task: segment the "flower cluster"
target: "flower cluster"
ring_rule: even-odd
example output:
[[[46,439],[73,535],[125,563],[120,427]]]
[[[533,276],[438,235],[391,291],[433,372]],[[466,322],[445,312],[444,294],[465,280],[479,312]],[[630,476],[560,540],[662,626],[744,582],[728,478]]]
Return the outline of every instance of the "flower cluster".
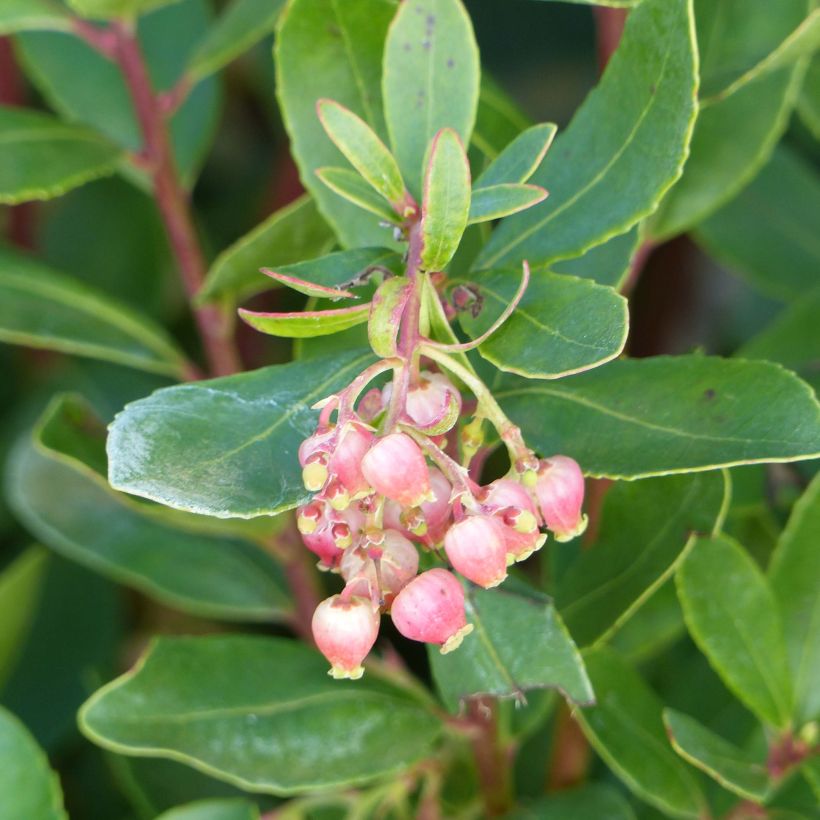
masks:
[[[505,580],[509,566],[539,550],[551,530],[557,540],[567,540],[582,532],[587,522],[581,511],[585,484],[578,464],[565,455],[539,460],[521,442],[519,431],[507,423],[500,432],[516,458],[509,475],[482,487],[470,478],[467,466],[480,441],[481,417],[468,423],[462,417],[464,402],[460,391],[446,374],[423,369],[414,373],[385,359],[359,376],[348,388],[324,401],[317,431],[302,443],[299,452],[305,486],[314,496],[298,510],[298,527],[306,546],[319,557],[319,567],[342,574],[344,590],[321,603],[313,616],[313,633],[318,647],[332,664],[331,673],[336,678],[359,678],[363,661],[377,639],[381,613],[389,613],[398,631],[407,638],[439,645],[443,653],[455,649],[472,629],[466,618],[464,588],[452,571],[436,564],[445,559],[456,573],[486,589]],[[359,399],[360,391],[379,373],[392,367],[396,376],[381,390],[373,388]],[[419,573],[420,554],[427,569]]]

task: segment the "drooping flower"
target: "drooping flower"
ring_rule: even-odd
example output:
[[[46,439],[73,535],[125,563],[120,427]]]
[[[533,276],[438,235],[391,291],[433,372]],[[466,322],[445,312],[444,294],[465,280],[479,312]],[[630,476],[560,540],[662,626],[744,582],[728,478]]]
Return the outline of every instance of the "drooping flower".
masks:
[[[471,515],[454,524],[445,535],[444,546],[447,555],[455,570],[475,583],[486,588],[497,586],[507,577],[507,552],[504,525],[495,518],[487,515]]]
[[[412,438],[404,433],[391,433],[375,442],[363,458],[361,464],[362,473],[369,484],[376,492],[406,507],[414,507],[420,505],[429,498],[431,492],[429,471],[421,450]]]
[[[356,680],[361,677],[364,671],[362,663],[374,644],[378,635],[379,625],[379,614],[369,599],[352,596],[334,595],[320,603],[314,613],[312,621],[312,631],[317,647],[331,664],[330,675],[337,679],[347,678]]]
[[[546,525],[555,535],[557,541],[567,541],[583,533],[587,525],[587,517],[581,512],[584,496],[584,479],[579,465],[571,458],[560,454],[540,461],[537,481],[534,488],[541,514]]]

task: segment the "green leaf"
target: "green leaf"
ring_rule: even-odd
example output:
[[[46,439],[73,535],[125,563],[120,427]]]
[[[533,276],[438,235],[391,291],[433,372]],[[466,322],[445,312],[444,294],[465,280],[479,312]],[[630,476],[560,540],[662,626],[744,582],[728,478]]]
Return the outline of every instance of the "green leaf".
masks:
[[[695,115],[696,56],[692,25],[692,13],[690,0],[643,0],[629,16],[622,41],[597,88],[591,93],[530,181],[548,188],[549,199],[527,212],[504,220],[478,258],[476,267],[487,268],[528,259],[532,265],[575,256],[625,231],[654,209],[665,193],[679,176],[685,159]]]
[[[257,546],[235,539],[212,537],[176,529],[125,497],[110,491],[103,479],[40,453],[25,439],[17,445],[6,470],[6,493],[11,507],[26,527],[51,549],[106,576],[138,590],[163,603],[194,614],[227,620],[264,621],[283,618],[289,609],[281,573],[274,561]]]
[[[700,818],[706,816],[704,798],[689,770],[669,746],[662,720],[662,703],[637,673],[611,650],[598,649],[582,653],[598,700],[595,707],[575,711],[575,716],[591,744],[613,772],[641,799],[661,810],[667,816],[686,818]]]
[[[323,99],[317,105],[317,112],[323,126],[329,137],[363,178],[392,205],[397,214],[401,217],[403,208],[406,203],[406,193],[403,180],[396,161],[384,144],[368,124],[348,109],[332,100]]]
[[[9,343],[61,351],[111,361],[151,372],[180,376],[185,370],[184,357],[164,330],[130,308],[63,274],[47,268],[25,254],[0,247],[0,340]]]
[[[581,4],[594,5],[619,8],[627,8],[638,4],[642,0],[557,0],[560,2],[565,2]]]
[[[740,194],[698,226],[695,232],[696,239],[709,253],[748,280],[766,294],[776,299],[789,300],[799,297],[820,283],[820,240],[818,236],[817,215],[820,211],[820,177],[812,166],[784,147],[779,147],[760,173]]]
[[[53,198],[94,179],[114,173],[122,152],[107,140],[87,128],[62,122],[54,117],[33,111],[0,106],[0,204],[12,204],[32,200]]]
[[[592,783],[581,787],[558,792],[527,804],[522,808],[518,808],[504,816],[509,820],[586,820],[635,820],[635,815],[629,804],[617,790],[602,783]]]
[[[476,223],[498,219],[529,208],[545,199],[547,195],[547,191],[539,186],[510,183],[503,183],[486,187],[474,188],[471,197],[468,224]]]
[[[738,543],[725,536],[699,539],[676,573],[677,588],[689,632],[727,687],[753,712],[766,723],[781,728],[789,726],[793,700],[781,620],[772,590],[759,568]]]
[[[527,382],[505,375],[494,393],[516,424],[520,425],[528,443],[544,455],[567,453],[577,460],[588,475],[630,479],[679,472],[689,472],[743,464],[816,458],[820,452],[820,408],[809,387],[787,371],[767,362],[753,362],[692,355],[615,361],[602,368],[548,384]]]
[[[289,313],[266,313],[240,309],[239,314],[245,322],[261,332],[275,336],[289,338],[307,338],[334,334],[368,321],[370,304],[352,307],[315,311],[300,311]]]
[[[385,280],[379,287],[373,297],[368,324],[368,340],[374,352],[379,356],[385,358],[397,355],[397,343],[403,311],[410,295],[409,280],[405,277],[392,277]]]
[[[689,716],[671,709],[664,709],[663,718],[669,738],[676,752],[687,761],[703,771],[727,789],[745,799],[762,804],[771,786],[764,761],[757,760],[755,756],[733,745]]]
[[[506,590],[480,590],[470,586],[466,599],[467,620],[476,627],[456,651],[443,656],[436,647],[429,647],[428,654],[434,678],[445,703],[451,711],[457,711],[462,700],[473,695],[485,694],[522,699],[525,691],[532,689],[555,688],[573,702],[583,705],[593,702],[595,697],[579,653],[551,602],[545,596],[529,597]]]
[[[277,211],[220,254],[211,266],[198,297],[201,301],[227,300],[237,303],[272,286],[258,273],[261,267],[272,267],[284,271],[286,266],[327,253],[334,244],[333,234],[320,215],[314,201],[305,195]]]
[[[21,646],[29,632],[39,598],[46,562],[47,553],[41,546],[31,546],[22,553],[0,573],[0,690],[12,670]]]
[[[800,117],[803,122],[816,139],[820,139],[820,57],[815,57],[810,61],[797,101],[797,110]]]
[[[514,313],[479,349],[480,354],[498,368],[527,378],[554,379],[596,367],[618,356],[624,348],[628,330],[628,312],[626,300],[611,289],[586,280],[543,272],[533,272],[528,288]],[[475,319],[468,311],[459,314],[459,322],[469,337],[476,338],[489,329],[513,298],[518,282],[517,273],[510,268],[471,274],[469,281],[478,287],[483,303],[481,311]]]
[[[551,123],[543,123],[530,127],[513,139],[475,181],[474,188],[487,187],[503,184],[527,182],[542,162],[555,136],[558,127]]]
[[[233,0],[210,27],[205,37],[192,54],[187,65],[186,73],[194,83],[220,70],[274,30],[285,0]]]
[[[465,145],[469,144],[478,105],[480,69],[478,51],[470,20],[460,0],[417,0],[400,5],[388,32],[384,50],[383,93],[385,115],[390,143],[410,192],[418,198],[423,184],[425,158],[434,136],[442,129],[453,129]]]
[[[521,110],[508,94],[484,71],[480,79],[479,99],[475,125],[471,137],[471,145],[478,149],[488,160],[493,161],[526,129],[532,125],[531,121]]]
[[[82,16],[98,19],[115,18],[129,18],[175,2],[180,0],[67,0],[69,6],[73,8],[75,12]]]
[[[562,577],[556,589],[556,605],[575,640],[582,646],[605,643],[672,574],[696,540],[696,534],[712,532],[719,520],[729,490],[724,478],[719,472],[707,472],[693,475],[670,476],[629,483],[617,483],[605,496],[599,535],[593,548],[582,552]]]
[[[22,31],[45,30],[70,30],[71,26],[70,18],[65,8],[52,0],[4,0],[0,12],[0,35],[7,35]]]
[[[221,378],[166,388],[127,406],[111,424],[108,445],[110,482],[115,488],[151,499],[174,508],[213,516],[246,518],[276,514],[306,501],[297,454],[299,443],[314,432],[318,414],[311,405],[344,386],[372,361],[372,353],[360,349]]]
[[[122,754],[150,755],[175,759],[251,791],[289,794],[321,788],[361,783],[400,772],[429,753],[440,731],[440,721],[402,692],[371,678],[343,686],[327,678],[327,663],[316,651],[286,639],[240,636],[200,638],[173,638],[156,640],[136,668],[99,690],[82,708],[78,719],[83,732],[94,742]]]
[[[15,37],[23,68],[49,104],[66,119],[78,121],[92,127],[126,150],[136,153],[142,148],[143,140],[126,85],[117,66],[75,36],[66,33],[30,32]],[[211,14],[206,0],[183,0],[139,19],[138,34],[152,80],[158,90],[168,90],[180,79],[191,51],[207,31]],[[219,87],[212,77],[197,85],[171,119],[171,137],[177,164],[184,180],[191,184],[211,142],[219,114]]]
[[[437,133],[431,145],[424,184],[424,193],[420,226],[422,242],[421,257],[422,267],[429,271],[442,271],[455,254],[467,224],[470,207],[470,170],[468,160],[458,134],[451,129],[447,128]]]
[[[291,151],[299,167],[302,182],[315,198],[320,210],[345,247],[386,245],[390,233],[379,227],[377,218],[340,199],[314,175],[317,168],[342,164],[342,155],[328,139],[316,114],[316,102],[321,98],[332,98],[360,116],[380,135],[385,135],[380,93],[381,61],[386,31],[396,8],[395,0],[362,0],[352,3],[335,0],[292,0],[281,15],[274,49],[279,106],[291,141]]]
[[[550,270],[556,273],[591,279],[599,284],[621,289],[628,276],[633,258],[638,248],[640,236],[637,226],[631,230],[590,249],[580,256],[560,261],[549,266]]]
[[[0,805],[0,820],[20,820],[24,818],[32,820],[67,820],[68,816],[64,810],[59,778],[49,767],[47,758],[23,724],[10,712],[0,706],[0,793],[4,794]]]
[[[820,593],[817,582],[820,575],[820,476],[816,476],[804,494],[795,505],[787,526],[772,557],[769,573],[770,582],[780,608],[794,687],[796,718],[798,724],[820,717],[820,694],[817,683],[820,672]]]
[[[346,168],[324,167],[316,170],[316,175],[322,183],[334,193],[351,203],[379,217],[382,222],[398,223],[400,220],[396,213],[380,195],[356,172]]]
[[[170,810],[159,815],[155,820],[259,820],[259,809],[255,804],[247,800],[239,799],[214,799],[194,802]]]

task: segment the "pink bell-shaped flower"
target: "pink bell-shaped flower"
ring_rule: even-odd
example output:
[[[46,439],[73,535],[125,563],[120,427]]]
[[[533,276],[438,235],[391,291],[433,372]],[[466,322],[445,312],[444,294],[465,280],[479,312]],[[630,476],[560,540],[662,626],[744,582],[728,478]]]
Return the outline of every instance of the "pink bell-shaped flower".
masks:
[[[477,584],[486,588],[497,586],[507,577],[507,551],[504,525],[496,518],[486,515],[471,515],[457,522],[448,531],[444,540],[445,551],[454,568],[465,577]]]
[[[452,651],[460,645],[464,637],[472,631],[474,625],[466,623],[464,593],[460,583],[452,573],[437,567],[419,575],[406,585],[394,600],[391,611],[391,617],[398,631],[408,639],[441,645],[442,654]]]
[[[493,482],[486,488],[482,501],[484,507],[492,512],[493,516],[505,524],[505,536],[508,564],[524,560],[543,545],[546,537],[539,532],[536,506],[526,488],[518,481],[508,478],[501,478]]]
[[[364,546],[354,550],[347,550],[340,563],[340,573],[356,595],[368,595],[378,603],[384,602],[388,606],[401,589],[415,577],[418,571],[419,556],[415,547],[410,541],[397,531],[389,529],[384,531],[382,543],[376,548],[369,549]]]
[[[369,485],[378,493],[406,507],[419,506],[430,497],[431,492],[429,471],[423,455],[419,447],[411,437],[403,433],[392,433],[377,440],[366,454],[361,463],[362,472]]]
[[[356,422],[350,422],[344,426],[340,433],[337,444],[329,459],[328,466],[330,473],[334,475],[347,491],[351,497],[369,492],[369,485],[362,472],[361,465],[364,456],[370,448],[374,439],[374,434],[363,425]]]
[[[346,598],[341,595],[334,595],[320,603],[314,613],[312,621],[312,630],[314,639],[318,648],[331,664],[330,675],[337,679],[347,678],[356,680],[361,677],[364,671],[362,663],[376,641],[379,629],[379,613],[366,598],[352,597]]]
[[[385,526],[398,530],[409,538],[424,534],[434,544],[440,543],[444,536],[451,520],[452,506],[450,500],[452,489],[450,483],[440,470],[435,467],[429,467],[429,474],[432,499],[422,502],[420,509],[426,526],[424,533],[413,532],[408,527],[406,518],[402,516],[403,510],[397,502],[389,501],[385,504],[384,513]]]
[[[297,525],[306,547],[320,558],[319,568],[323,570],[332,570],[337,568],[345,550],[354,545],[358,541],[365,518],[356,505],[352,505],[342,512],[337,511],[317,500],[297,509]]]
[[[416,427],[425,432],[440,434],[452,429],[461,412],[462,400],[460,393],[447,377],[440,373],[422,372],[417,384],[409,389],[406,396],[405,411]],[[393,387],[392,382],[385,386],[383,393],[384,403],[389,403]]]
[[[584,496],[584,479],[579,464],[567,456],[557,455],[540,461],[537,481],[534,488],[541,514],[546,525],[555,535],[556,540],[561,542],[570,540],[584,532],[587,525],[587,517],[581,513]]]

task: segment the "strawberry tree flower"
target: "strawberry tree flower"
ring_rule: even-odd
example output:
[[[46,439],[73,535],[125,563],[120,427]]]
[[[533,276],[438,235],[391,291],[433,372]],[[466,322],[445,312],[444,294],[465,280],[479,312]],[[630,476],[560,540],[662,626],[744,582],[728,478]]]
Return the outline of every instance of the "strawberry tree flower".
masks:
[[[540,462],[537,481],[534,489],[545,525],[553,532],[557,541],[568,541],[584,532],[587,525],[587,517],[581,512],[584,496],[584,480],[579,464],[567,456],[557,455]]]
[[[362,664],[376,640],[379,628],[379,614],[368,598],[341,595],[333,595],[318,605],[312,620],[312,632],[318,648],[331,663],[330,675],[338,679],[348,678],[354,680],[360,678],[364,671]]]

